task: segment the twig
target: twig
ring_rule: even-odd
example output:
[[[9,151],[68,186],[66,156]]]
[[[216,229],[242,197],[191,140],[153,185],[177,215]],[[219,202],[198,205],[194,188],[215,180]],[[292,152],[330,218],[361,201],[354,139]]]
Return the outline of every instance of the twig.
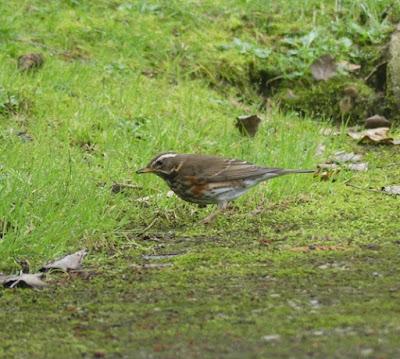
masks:
[[[151,222],[139,235],[140,236],[142,236],[144,234],[153,227],[159,218],[158,214]]]
[[[389,61],[385,60],[381,62],[375,66],[372,70],[364,79],[364,81],[368,81],[371,76],[382,66],[388,63],[388,62]]]
[[[271,83],[284,78],[284,75],[279,75],[277,76],[276,76],[270,79],[265,82],[265,86],[270,85]]]
[[[353,188],[361,190],[366,191],[377,193],[382,193],[380,194],[384,193],[385,195],[385,192],[383,191],[378,190],[369,188],[364,188],[354,185],[350,183],[346,183],[346,186],[353,187]]]

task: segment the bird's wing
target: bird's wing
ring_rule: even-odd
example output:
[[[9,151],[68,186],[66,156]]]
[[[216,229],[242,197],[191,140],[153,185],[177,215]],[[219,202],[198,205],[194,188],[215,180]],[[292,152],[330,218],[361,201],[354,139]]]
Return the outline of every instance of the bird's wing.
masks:
[[[247,162],[238,160],[225,160],[225,163],[221,165],[220,169],[216,171],[215,170],[206,172],[205,175],[208,181],[213,182],[248,179],[260,177],[268,173],[271,173],[271,175],[277,175],[282,170],[278,168],[263,168]]]
[[[260,167],[244,161],[233,159],[228,159],[217,157],[212,157],[204,156],[202,159],[199,155],[196,162],[196,170],[198,178],[202,181],[211,182],[221,182],[226,181],[248,179],[260,177],[268,173],[273,177],[283,174],[281,168],[268,168]],[[194,175],[193,171],[190,171],[190,168],[186,168],[189,170],[184,175],[192,176]]]

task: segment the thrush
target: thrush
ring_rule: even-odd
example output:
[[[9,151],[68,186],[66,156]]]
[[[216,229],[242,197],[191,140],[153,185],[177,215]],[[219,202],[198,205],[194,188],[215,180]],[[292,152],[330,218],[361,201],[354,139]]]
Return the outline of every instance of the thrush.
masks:
[[[172,152],[162,153],[153,158],[147,166],[137,171],[138,174],[147,173],[153,173],[160,177],[166,182],[173,192],[183,200],[201,205],[216,204],[222,210],[226,208],[227,203],[239,197],[245,193],[251,188],[261,182],[284,175],[298,173],[313,173],[313,170],[303,170],[261,167],[245,161],[214,156],[191,154],[180,154]],[[212,220],[212,216],[206,218],[203,222],[206,223]]]

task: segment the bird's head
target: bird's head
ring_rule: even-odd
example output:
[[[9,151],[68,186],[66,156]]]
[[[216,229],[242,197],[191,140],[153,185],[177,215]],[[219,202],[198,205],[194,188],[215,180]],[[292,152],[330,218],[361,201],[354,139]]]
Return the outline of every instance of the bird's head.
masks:
[[[165,176],[170,176],[179,167],[180,161],[177,154],[173,152],[169,152],[165,153],[161,153],[151,160],[147,166],[143,168],[136,171],[137,174],[149,173],[153,173],[162,177]]]

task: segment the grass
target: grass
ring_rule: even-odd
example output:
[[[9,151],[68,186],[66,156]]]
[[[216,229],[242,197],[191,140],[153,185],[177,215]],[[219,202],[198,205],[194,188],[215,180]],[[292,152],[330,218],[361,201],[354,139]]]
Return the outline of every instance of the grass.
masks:
[[[0,5],[0,226],[0,271],[11,272],[19,269],[15,259],[28,258],[34,270],[49,260],[84,247],[91,251],[86,263],[93,275],[90,279],[55,277],[53,286],[42,291],[0,290],[1,357],[75,357],[224,357],[228,358],[259,357],[392,357],[397,355],[398,273],[398,198],[369,191],[400,182],[398,147],[361,147],[343,134],[336,137],[321,136],[320,129],[327,126],[326,119],[303,118],[294,113],[283,113],[259,96],[257,82],[261,70],[310,81],[309,66],[321,53],[332,52],[340,59],[363,64],[367,74],[400,13],[398,3],[391,1],[267,1],[136,2],[74,0],[51,2],[31,1],[9,2]],[[156,154],[168,150],[207,153],[240,158],[264,165],[293,168],[313,168],[336,150],[363,152],[370,166],[367,173],[340,172],[333,181],[322,182],[308,175],[288,176],[259,186],[235,202],[235,209],[208,228],[196,223],[210,212],[166,196],[167,186],[155,176],[137,176],[133,173]],[[233,125],[237,115],[258,113],[264,120],[255,139],[241,137]],[[17,56],[29,52],[41,52],[46,59],[43,68],[34,73],[20,73],[16,67]],[[111,191],[112,184],[129,182],[139,187],[116,194]],[[328,148],[322,158],[316,157],[315,150],[321,142]],[[178,256],[157,260],[150,256],[172,253]],[[145,236],[138,236],[155,218],[155,222]],[[279,335],[279,339],[264,339],[269,335]],[[151,262],[156,268],[144,269]]]

